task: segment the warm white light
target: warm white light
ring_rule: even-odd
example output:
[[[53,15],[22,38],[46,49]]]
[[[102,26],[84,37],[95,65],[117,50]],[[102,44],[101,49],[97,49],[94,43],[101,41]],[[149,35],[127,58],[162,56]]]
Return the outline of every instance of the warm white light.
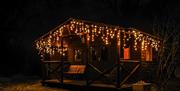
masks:
[[[125,28],[123,29],[119,27],[111,28],[113,27],[105,25],[97,24],[92,24],[77,20],[73,20],[68,24],[66,24],[58,28],[55,31],[51,32],[47,35],[49,37],[42,38],[36,42],[36,49],[38,49],[40,54],[47,53],[51,54],[51,55],[55,53],[55,51],[59,51],[60,44],[59,42],[64,33],[64,31],[66,31],[71,32],[68,34],[74,34],[79,35],[83,43],[86,42],[90,43],[96,41],[97,38],[101,38],[102,41],[107,45],[111,44],[112,39],[116,39],[117,46],[118,44],[119,46],[121,42],[123,47],[127,46],[127,43],[133,41],[134,41],[134,46],[133,44],[134,50],[137,50],[138,48],[142,48],[140,49],[145,50],[150,46],[158,50],[160,43],[161,42],[157,39],[144,33],[132,28],[127,31],[124,30],[126,30]],[[51,48],[55,45],[57,48]],[[142,46],[140,47],[136,47],[140,45]],[[62,53],[61,53],[62,55],[64,54]],[[122,33],[124,34],[121,34]],[[83,36],[85,37],[82,37]],[[131,38],[132,37],[134,38]]]

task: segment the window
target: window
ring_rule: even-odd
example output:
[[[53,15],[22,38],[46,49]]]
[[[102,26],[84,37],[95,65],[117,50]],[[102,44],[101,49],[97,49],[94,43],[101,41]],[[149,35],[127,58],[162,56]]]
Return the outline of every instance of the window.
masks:
[[[144,61],[152,61],[152,47],[149,47],[145,50],[141,50],[141,59]]]
[[[124,59],[130,59],[130,48],[124,48]]]
[[[82,61],[82,58],[81,60],[82,57],[81,58],[82,53],[78,48],[76,51],[75,49],[75,54],[74,58],[75,56],[75,61]]]

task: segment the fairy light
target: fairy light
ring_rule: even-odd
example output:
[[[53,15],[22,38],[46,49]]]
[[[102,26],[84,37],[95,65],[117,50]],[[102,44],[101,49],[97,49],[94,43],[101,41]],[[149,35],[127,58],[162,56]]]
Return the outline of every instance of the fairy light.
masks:
[[[109,30],[107,28],[106,32],[106,36],[109,36]]]
[[[147,36],[144,41],[144,49],[147,50]]]
[[[97,26],[94,26],[94,35],[98,36],[97,33]]]
[[[137,41],[138,37],[137,39],[137,34],[133,29],[134,39],[134,50],[137,51]]]
[[[129,30],[128,31],[128,38],[127,36],[126,41],[129,41],[131,38],[131,34]]]
[[[110,32],[110,38],[113,39],[115,34],[114,33],[112,29]]]
[[[96,41],[95,40],[95,38],[93,37],[95,37],[93,33],[92,38],[92,42]]]
[[[126,46],[126,34],[124,30],[123,31],[124,34],[123,39],[123,48],[127,47]]]
[[[155,45],[155,50],[158,51],[158,47],[156,42],[155,44],[154,47]]]
[[[87,31],[88,35],[90,33],[90,29],[88,27]]]
[[[105,44],[108,45],[109,44],[108,37],[106,37],[105,40]]]
[[[144,50],[144,46],[145,42],[144,44],[144,38],[141,43],[141,50]]]
[[[88,33],[87,35],[87,41],[89,42],[90,41],[90,37]]]
[[[101,34],[102,28],[100,26],[98,33],[99,34]]]
[[[71,35],[72,34],[75,34],[81,37],[82,43],[88,42],[87,43],[96,41],[97,38],[101,38],[101,39],[105,45],[109,45],[114,38],[116,38],[117,44],[119,46],[122,38],[122,47],[126,47],[128,42],[133,39],[134,39],[134,46],[133,44],[134,50],[137,50],[138,46],[141,45],[141,49],[143,50],[147,50],[148,47],[151,47],[156,49],[157,51],[161,42],[157,39],[148,35],[148,36],[142,32],[138,31],[137,30],[132,28],[127,31],[125,31],[125,28],[115,27],[114,28],[110,26],[98,24],[87,23],[79,20],[74,20],[74,19],[68,23],[63,25],[58,28],[54,32],[50,32],[48,35],[48,37],[42,38],[40,40],[36,41],[36,49],[38,49],[40,54],[48,53],[52,55],[56,51],[63,55],[63,52],[59,49],[61,49],[59,41],[61,40],[61,38],[65,32],[63,31],[69,31]],[[120,37],[120,33],[122,32],[123,34],[121,35],[122,37]],[[55,48],[51,48],[55,46],[57,47]],[[131,38],[132,37],[134,38]]]
[[[120,29],[117,34],[117,45],[120,46]]]

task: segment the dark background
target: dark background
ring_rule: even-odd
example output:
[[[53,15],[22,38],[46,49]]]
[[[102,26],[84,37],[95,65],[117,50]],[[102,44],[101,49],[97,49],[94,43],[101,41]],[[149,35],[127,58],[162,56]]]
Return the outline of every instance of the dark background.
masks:
[[[180,5],[175,1],[171,0],[167,1],[163,0],[6,0],[0,3],[0,44],[1,51],[0,62],[0,76],[11,76],[15,74],[34,75],[40,75],[40,61],[38,53],[37,55],[37,50],[33,47],[33,43],[36,39],[71,17],[74,18],[83,19],[93,21],[106,23],[115,25],[119,25],[125,27],[134,27],[143,31],[150,33],[152,33],[152,26],[154,22],[154,19],[165,19],[166,17],[170,17],[178,23],[179,23]]]

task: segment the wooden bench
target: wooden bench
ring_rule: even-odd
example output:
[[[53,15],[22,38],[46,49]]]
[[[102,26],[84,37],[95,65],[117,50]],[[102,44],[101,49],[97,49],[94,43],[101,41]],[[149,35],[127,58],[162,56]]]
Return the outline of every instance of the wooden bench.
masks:
[[[66,73],[65,71],[64,74],[73,74],[71,75],[75,74],[73,75],[78,74],[84,74],[86,66],[87,65],[70,65],[69,69]]]
[[[68,69],[68,71],[64,72],[64,75],[70,79],[84,79],[84,75],[86,67],[86,65],[70,65]]]

